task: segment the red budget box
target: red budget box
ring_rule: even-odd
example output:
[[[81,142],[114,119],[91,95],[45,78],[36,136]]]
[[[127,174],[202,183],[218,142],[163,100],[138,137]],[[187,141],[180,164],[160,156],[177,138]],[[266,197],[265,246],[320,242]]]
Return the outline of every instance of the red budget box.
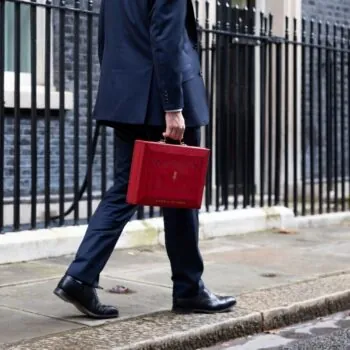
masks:
[[[165,142],[155,142],[136,140],[134,148],[132,162],[127,195],[127,202],[131,204],[163,207],[199,209],[201,206],[207,171],[210,151],[206,148],[183,145],[166,144]]]

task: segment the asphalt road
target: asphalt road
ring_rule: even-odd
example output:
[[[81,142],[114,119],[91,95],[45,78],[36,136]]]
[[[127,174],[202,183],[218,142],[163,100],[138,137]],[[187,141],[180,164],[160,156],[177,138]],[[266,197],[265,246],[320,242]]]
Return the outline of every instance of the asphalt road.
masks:
[[[245,338],[237,339],[233,341],[224,343],[205,350],[296,350],[350,350],[350,311],[336,314],[329,317],[315,320],[311,322],[290,327],[263,334],[259,334],[255,336]]]

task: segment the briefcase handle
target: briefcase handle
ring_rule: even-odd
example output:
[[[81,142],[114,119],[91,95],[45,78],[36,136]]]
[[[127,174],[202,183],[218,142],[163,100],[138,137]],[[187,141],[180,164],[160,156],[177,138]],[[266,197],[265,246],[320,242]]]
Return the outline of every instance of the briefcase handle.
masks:
[[[164,137],[158,142],[163,143],[167,143],[167,139],[168,138]],[[184,140],[178,141],[179,143],[179,145],[187,145],[182,141]],[[172,141],[175,142],[175,140]]]

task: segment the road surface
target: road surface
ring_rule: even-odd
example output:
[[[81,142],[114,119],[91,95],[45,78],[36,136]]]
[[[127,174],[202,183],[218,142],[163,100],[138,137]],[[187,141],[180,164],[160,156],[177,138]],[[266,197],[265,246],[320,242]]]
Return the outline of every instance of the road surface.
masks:
[[[347,311],[307,323],[294,326],[264,334],[238,339],[205,349],[206,350],[350,350],[350,311]]]

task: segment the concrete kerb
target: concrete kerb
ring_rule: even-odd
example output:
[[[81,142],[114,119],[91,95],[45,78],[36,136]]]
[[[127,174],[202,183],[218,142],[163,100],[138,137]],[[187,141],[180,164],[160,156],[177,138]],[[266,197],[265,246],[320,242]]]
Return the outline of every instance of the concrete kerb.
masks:
[[[208,347],[220,342],[226,341],[240,337],[251,335],[261,332],[265,332],[303,322],[309,321],[318,317],[324,317],[333,313],[344,311],[350,309],[350,290],[347,290],[322,297],[296,303],[289,306],[276,308],[259,312],[254,312],[250,314],[214,324],[205,326],[188,331],[175,333],[162,337],[156,338],[122,347],[114,348],[120,350],[170,350],[197,349],[203,347]]]
[[[117,347],[114,349],[123,350],[175,350],[196,349],[213,345],[219,342],[257,333],[262,331],[262,317],[260,312],[254,312],[250,314],[214,324],[210,325],[207,325],[187,331],[174,333],[161,337],[157,337],[152,339],[131,344],[127,346]]]
[[[293,230],[318,226],[325,227],[350,222],[350,213],[336,213],[304,217],[295,217],[292,210],[281,206],[265,208],[254,208],[206,213],[201,213],[199,217],[200,229],[200,240],[204,240],[219,237],[279,229]],[[0,264],[12,263],[74,254],[85,233],[87,225],[64,227],[10,233],[0,235]],[[162,218],[145,219],[128,222],[116,248],[117,249],[128,249],[159,245],[164,246],[164,227]]]
[[[300,228],[330,227],[330,226],[348,224],[350,225],[350,212],[340,212],[338,213],[330,213],[300,217],[296,218],[297,227]]]
[[[262,312],[263,322],[262,327],[264,331],[267,331],[284,327],[297,323],[309,321],[317,318],[322,317],[338,312],[348,310],[350,307],[350,290],[339,292],[313,299],[299,302],[284,307],[280,307],[268,310]]]

